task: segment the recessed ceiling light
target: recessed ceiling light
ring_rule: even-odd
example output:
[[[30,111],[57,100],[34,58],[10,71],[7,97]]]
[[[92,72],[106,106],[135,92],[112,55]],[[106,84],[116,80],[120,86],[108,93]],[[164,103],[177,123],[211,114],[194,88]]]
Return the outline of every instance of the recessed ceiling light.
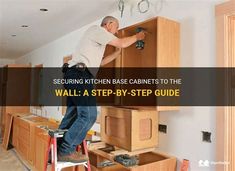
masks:
[[[41,8],[40,11],[47,12],[49,10],[45,8]]]
[[[23,25],[20,27],[30,27],[27,25]]]
[[[17,35],[14,34],[10,36],[14,37]]]

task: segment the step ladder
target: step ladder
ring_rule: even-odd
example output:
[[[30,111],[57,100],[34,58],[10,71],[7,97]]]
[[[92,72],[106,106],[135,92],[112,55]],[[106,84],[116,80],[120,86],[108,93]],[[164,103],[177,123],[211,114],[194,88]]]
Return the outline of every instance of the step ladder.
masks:
[[[64,130],[58,129],[56,130],[49,130],[48,133],[50,137],[49,139],[48,146],[45,158],[45,162],[44,171],[47,171],[47,169],[49,154],[51,151],[51,159],[52,171],[60,171],[64,168],[69,167],[82,165],[84,166],[86,171],[91,171],[90,163],[89,160],[85,162],[74,163],[70,162],[65,162],[57,161],[57,138],[62,138],[65,132],[67,132],[67,130]],[[82,150],[83,154],[86,154],[84,155],[88,156],[87,144],[85,140],[84,139],[81,145],[81,149],[79,149],[79,145],[76,150]],[[78,171],[78,168],[75,169]]]

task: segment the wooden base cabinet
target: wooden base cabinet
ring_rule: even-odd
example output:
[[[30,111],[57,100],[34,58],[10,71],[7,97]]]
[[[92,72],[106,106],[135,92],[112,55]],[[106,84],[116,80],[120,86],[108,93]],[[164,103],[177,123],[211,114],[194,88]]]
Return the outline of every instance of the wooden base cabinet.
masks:
[[[91,171],[175,171],[176,169],[176,158],[172,156],[165,154],[153,151],[154,152],[149,152],[136,155],[138,159],[138,164],[134,166],[130,167],[126,167],[114,161],[112,157],[110,157],[109,153],[106,153],[100,150],[96,150],[90,152],[92,156],[92,161],[94,162],[91,162],[92,167]],[[105,167],[100,167],[100,162],[104,161],[105,160],[113,161],[114,165]]]
[[[15,117],[13,121],[13,136],[12,143],[15,147],[21,156],[27,161],[31,164],[33,165],[35,161],[34,155],[35,153],[35,127],[40,124],[47,121],[47,119],[45,118],[40,117],[32,115],[27,115],[29,116],[21,117]]]
[[[2,133],[1,134],[3,138],[6,124],[5,126],[6,121],[6,117],[7,113],[9,113],[13,115],[23,116],[24,115],[29,114],[30,110],[30,107],[28,106],[5,106],[1,107],[1,109],[0,114],[2,118],[0,119],[2,119],[1,122],[1,129]]]
[[[12,132],[12,142],[11,142],[15,149],[18,149],[19,136],[19,132],[20,124],[21,117],[24,117],[32,114],[28,113],[11,113],[11,114],[13,117]]]
[[[158,114],[156,110],[139,110],[127,108],[106,107],[102,107],[101,112],[101,140],[106,143],[122,148],[126,150],[131,151],[147,148],[156,147],[158,142]]]

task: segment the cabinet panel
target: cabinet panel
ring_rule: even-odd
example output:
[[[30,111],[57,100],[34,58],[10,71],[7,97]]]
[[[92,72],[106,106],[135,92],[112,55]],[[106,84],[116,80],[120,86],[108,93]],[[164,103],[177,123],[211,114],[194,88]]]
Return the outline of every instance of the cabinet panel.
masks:
[[[23,106],[7,106],[5,105],[9,103],[13,100],[15,101],[13,102],[18,102],[19,104],[24,101],[25,102],[29,102],[30,98],[30,91],[21,91],[24,90],[30,90],[30,73],[28,69],[23,70],[25,69],[23,68],[29,68],[30,66],[31,65],[23,64],[11,64],[3,67],[1,75],[0,86],[0,95],[1,93],[0,100],[0,106],[4,106],[2,107],[1,116],[1,124],[2,130],[4,130],[5,122],[5,118],[6,113],[16,113],[16,112],[20,113],[25,112],[29,112],[29,107]],[[17,68],[21,68],[20,72],[18,72]]]
[[[109,144],[131,151],[147,148],[156,147],[158,143],[158,126],[157,128],[158,120],[158,114],[156,110],[137,110],[124,108],[110,107],[102,107],[101,114],[101,138],[105,143]]]
[[[144,23],[128,27],[129,28],[124,28],[122,31],[124,37],[129,36],[136,34],[136,31],[138,27],[140,27],[147,31],[146,37],[144,41],[145,42],[144,47],[144,49],[140,50],[136,48],[136,44],[132,44],[132,45],[128,47],[123,49],[123,51],[120,65],[123,67],[155,67],[156,65],[156,58],[157,44],[156,46],[157,40],[156,34],[157,28],[157,23],[156,19],[153,19],[153,20],[145,22]]]
[[[179,67],[180,45],[180,24],[172,20],[166,19],[167,18],[158,17],[157,20],[157,67]]]
[[[29,152],[29,145],[23,141],[19,141],[18,146],[18,150],[22,157],[26,160],[28,160]]]
[[[49,143],[49,136],[47,132],[48,132],[47,130],[42,128],[43,127],[48,127],[50,129],[54,129],[58,128],[58,124],[57,124],[50,122],[43,122],[45,123],[41,123],[40,126],[36,126],[35,129],[35,137],[34,135],[35,141],[35,152],[33,153],[34,165],[35,167],[38,171],[43,170],[44,166],[45,161],[46,163],[45,156]]]
[[[15,146],[13,147],[17,149],[18,145],[18,141],[19,127],[19,119],[16,117],[14,117],[13,120],[13,124],[12,139],[12,145]]]
[[[44,140],[37,136],[36,137],[37,140],[35,146],[36,146],[35,153],[36,154],[35,157],[35,166],[38,171],[39,169],[39,171],[44,169],[45,157],[45,152],[47,151],[48,143],[48,142]]]
[[[4,130],[4,128],[6,120],[6,114],[9,113],[13,114],[16,113],[28,113],[29,111],[29,107],[27,106],[28,107],[24,106],[3,106],[1,109],[2,120],[1,121],[2,130]]]
[[[109,55],[111,55],[114,51],[115,53],[115,49],[117,49],[113,46],[109,45],[107,45],[105,49],[104,56],[103,54],[104,58],[108,56]],[[101,67],[107,67],[105,68],[111,67],[115,67],[117,62],[117,61],[121,60],[117,58],[116,59],[109,63]],[[120,38],[120,33],[118,37]]]
[[[10,113],[14,116],[13,119],[13,124],[12,139],[12,144],[16,150],[17,148],[18,150],[18,143],[21,138],[22,140],[22,136],[20,134],[20,124],[21,120],[20,118],[31,114],[27,113]],[[24,127],[24,131],[25,130],[25,126],[22,127]],[[27,126],[26,126],[26,128],[29,128]],[[21,133],[22,135],[22,130]],[[27,134],[26,136],[28,136]],[[28,139],[27,137],[26,139]],[[21,124],[22,126],[22,123]],[[29,129],[26,129],[27,130]],[[25,138],[25,135],[24,136]]]
[[[175,21],[161,17],[157,17],[134,25],[126,28],[124,28],[120,31],[123,37],[130,36],[136,34],[136,29],[139,27],[143,28],[147,32],[146,37],[144,40],[145,44],[144,49],[140,50],[136,49],[135,44],[131,45],[130,47],[124,48],[119,66],[124,67],[179,67],[180,45],[180,24]]]

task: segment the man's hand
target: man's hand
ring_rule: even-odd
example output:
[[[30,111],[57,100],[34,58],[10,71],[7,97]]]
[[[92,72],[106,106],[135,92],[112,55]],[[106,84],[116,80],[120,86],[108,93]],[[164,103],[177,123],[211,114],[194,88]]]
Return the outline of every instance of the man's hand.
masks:
[[[143,30],[143,31],[140,32],[132,36],[121,38],[117,38],[109,42],[108,44],[119,48],[125,48],[131,45],[137,41],[139,40],[143,40],[145,37],[145,33],[147,33],[147,32]]]
[[[142,31],[136,34],[137,41],[138,40],[143,40],[145,37],[145,33],[146,32]]]

